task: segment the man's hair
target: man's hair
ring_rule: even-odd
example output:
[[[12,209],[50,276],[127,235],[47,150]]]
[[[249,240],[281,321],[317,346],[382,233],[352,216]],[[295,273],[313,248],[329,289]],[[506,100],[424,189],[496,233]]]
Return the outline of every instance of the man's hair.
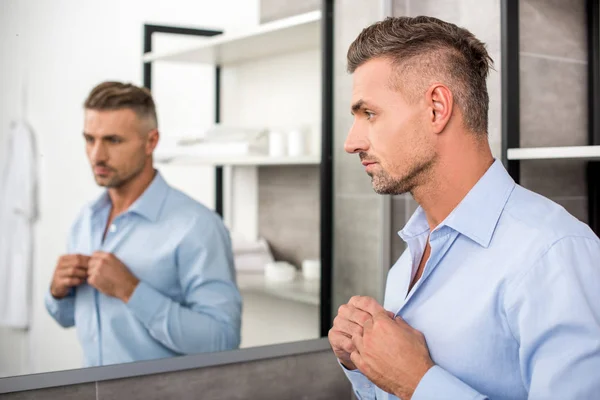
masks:
[[[156,128],[158,123],[157,118],[155,104],[150,91],[146,88],[136,86],[132,84],[111,81],[107,81],[99,84],[93,88],[85,101],[84,106],[85,109],[103,111],[127,109],[134,111],[140,120],[147,121],[153,125],[152,129]]]
[[[414,18],[408,17],[389,17],[364,29],[350,46],[347,54],[348,72],[352,73],[365,62],[377,58],[389,59],[395,67],[397,72],[392,86],[406,92],[409,101],[413,101],[424,92],[431,83],[438,80],[451,90],[455,102],[462,111],[465,127],[476,133],[487,134],[489,100],[486,83],[486,79],[493,62],[483,43],[467,30],[433,17],[419,16]]]

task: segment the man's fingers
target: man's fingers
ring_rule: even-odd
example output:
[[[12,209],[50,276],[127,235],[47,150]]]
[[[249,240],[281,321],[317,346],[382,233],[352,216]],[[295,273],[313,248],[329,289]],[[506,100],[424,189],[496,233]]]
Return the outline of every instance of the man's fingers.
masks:
[[[110,258],[111,254],[109,253],[104,252],[100,251],[97,251],[93,253],[91,257],[93,259],[106,259]]]
[[[87,268],[88,265],[90,260],[90,257],[85,255],[77,255],[77,260],[78,266]]]
[[[334,327],[339,331],[345,334],[349,337],[356,335],[362,335],[363,331],[362,326],[355,322],[349,320],[345,318],[338,316],[334,321]]]
[[[385,312],[385,309],[374,299],[370,297],[364,296],[355,296],[350,299],[349,304],[356,308],[368,313],[372,316],[379,312]]]
[[[352,337],[352,342],[357,351],[360,352],[363,350],[363,337],[358,335]]]
[[[58,264],[60,268],[80,267],[87,268],[90,257],[88,256],[77,254],[71,254],[60,257]]]
[[[71,277],[85,278],[87,275],[87,268],[80,267],[76,267],[68,270],[67,271]]]
[[[64,278],[73,278],[71,277],[85,278],[87,275],[87,268],[75,267],[70,267],[68,268],[64,268],[57,272],[57,276]]]
[[[361,368],[364,366],[364,363],[360,354],[359,351],[355,351],[350,354],[350,358],[353,364],[362,372]]]
[[[83,283],[83,279],[75,277],[65,277],[60,280],[60,285],[64,287],[72,287],[77,286]]]
[[[353,343],[352,339],[344,335],[344,334],[340,332],[336,335],[333,335],[332,341],[333,341],[332,345],[337,348],[340,349],[349,354],[354,351],[355,351],[355,347]]]

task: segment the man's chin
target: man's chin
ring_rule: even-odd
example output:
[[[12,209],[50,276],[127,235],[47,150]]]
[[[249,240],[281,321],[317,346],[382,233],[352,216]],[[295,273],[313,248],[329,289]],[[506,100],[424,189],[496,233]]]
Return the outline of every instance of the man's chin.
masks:
[[[107,177],[103,177],[95,175],[95,180],[98,186],[109,188],[114,187],[114,183],[111,179]]]

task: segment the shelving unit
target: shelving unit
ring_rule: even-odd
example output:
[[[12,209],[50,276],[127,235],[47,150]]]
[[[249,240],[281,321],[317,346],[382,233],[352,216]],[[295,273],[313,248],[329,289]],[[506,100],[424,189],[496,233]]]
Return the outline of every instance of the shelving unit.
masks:
[[[527,148],[520,148],[520,101],[519,6],[518,2],[510,0],[501,0],[502,27],[502,94],[502,159],[513,179],[518,183],[520,179],[520,161],[527,160],[569,159],[587,161],[588,222],[591,228],[600,236],[600,47],[600,0],[586,0],[588,59],[588,146],[578,146]]]
[[[307,280],[298,275],[295,280],[288,282],[271,282],[265,279],[264,275],[260,273],[239,273],[237,282],[240,289],[242,291],[268,295],[277,299],[290,300],[299,302],[311,305],[318,306],[320,302],[320,280]]]
[[[588,146],[575,146],[553,147],[527,148],[516,148],[508,149],[507,154],[507,160],[533,160],[556,159],[570,159],[593,160],[600,160],[600,145],[590,145]]]
[[[225,66],[285,53],[296,52],[314,48],[320,44],[320,30],[321,10],[304,14],[260,25],[253,29],[231,33],[227,33],[208,39],[201,40],[198,45],[183,50],[160,52],[148,52],[143,57],[144,62],[153,62],[160,61],[190,63],[209,64]]]
[[[231,32],[221,32],[169,27],[152,27],[153,32],[178,33],[199,36],[196,44],[182,50],[170,51],[152,51],[151,34],[146,33],[142,61],[144,65],[144,83],[149,89],[151,82],[151,66],[156,63],[182,63],[215,66],[215,123],[220,124],[222,120],[221,110],[222,68],[237,67],[246,62],[258,61],[265,58],[314,50],[323,50],[323,57],[321,85],[315,95],[322,103],[321,130],[312,129],[312,135],[319,135],[321,144],[320,149],[299,157],[273,157],[266,155],[209,155],[195,154],[192,148],[181,147],[157,149],[155,153],[155,162],[167,165],[206,166],[215,168],[215,208],[230,228],[250,240],[258,237],[258,168],[262,166],[319,166],[321,178],[321,246],[322,280],[306,281],[299,277],[294,282],[278,283],[267,282],[262,274],[238,274],[238,285],[242,291],[266,294],[275,298],[289,300],[320,307],[321,334],[327,331],[331,320],[330,300],[331,230],[331,147],[332,123],[330,115],[332,104],[332,63],[331,56],[333,39],[331,29],[332,13],[316,11],[263,24],[243,31]],[[327,6],[324,10],[331,10],[331,4],[324,2]],[[322,21],[322,15],[327,17],[327,21]]]
[[[242,31],[203,35],[203,30],[198,34],[191,30],[191,34],[204,37],[198,39],[198,43],[187,48],[174,51],[153,52],[147,45],[142,58],[145,66],[160,62],[177,63],[210,64],[216,68],[216,81],[215,94],[216,108],[215,123],[221,123],[221,68],[229,66],[237,66],[241,63],[268,57],[321,48],[321,11],[315,11],[259,25]],[[255,155],[243,155],[203,156],[195,153],[189,148],[182,147],[173,149],[157,149],[155,156],[157,162],[177,165],[214,166],[216,173],[216,188],[215,210],[222,215],[227,225],[251,240],[258,238],[258,178],[257,167],[264,166],[320,165],[321,161],[321,154],[309,154],[299,157],[274,157]],[[238,201],[239,193],[243,193],[244,202]]]
[[[163,163],[181,165],[189,165],[226,166],[273,166],[278,165],[282,166],[287,165],[319,165],[321,161],[320,156],[283,157],[274,157],[257,155],[231,156],[222,156],[218,157],[210,156],[200,156],[172,153],[160,152],[155,155],[156,162]]]

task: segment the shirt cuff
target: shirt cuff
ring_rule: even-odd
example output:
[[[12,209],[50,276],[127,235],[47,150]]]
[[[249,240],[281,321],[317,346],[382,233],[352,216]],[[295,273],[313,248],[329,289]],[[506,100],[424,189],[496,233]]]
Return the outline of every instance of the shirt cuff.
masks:
[[[55,298],[48,289],[45,294],[45,304],[47,309],[51,314],[56,316],[60,315],[62,309],[66,306],[70,306],[71,294],[63,298],[59,299]]]
[[[160,309],[164,307],[165,303],[171,300],[158,291],[144,282],[140,281],[126,304],[127,306],[133,313],[145,326],[149,326],[154,318],[160,314]]]
[[[439,366],[435,365],[427,371],[419,383],[412,396],[412,400],[446,399],[451,400],[483,400],[488,398],[482,395],[472,388]]]
[[[339,359],[337,359],[338,363],[344,372],[346,376],[352,385],[354,389],[359,391],[362,390],[374,389],[374,384],[364,375],[357,369],[353,370],[349,370],[343,365]]]

